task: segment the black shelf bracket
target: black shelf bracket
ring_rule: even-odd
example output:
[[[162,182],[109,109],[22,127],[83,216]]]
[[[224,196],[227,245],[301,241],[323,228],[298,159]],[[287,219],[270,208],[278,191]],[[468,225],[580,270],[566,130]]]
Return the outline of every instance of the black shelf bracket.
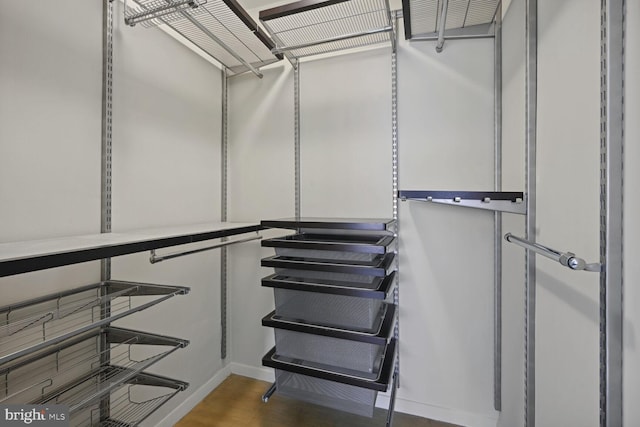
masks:
[[[524,215],[526,211],[525,197],[523,192],[503,192],[481,191],[460,191],[402,190],[398,192],[398,197],[403,201],[409,200],[414,201],[427,202],[494,211]]]

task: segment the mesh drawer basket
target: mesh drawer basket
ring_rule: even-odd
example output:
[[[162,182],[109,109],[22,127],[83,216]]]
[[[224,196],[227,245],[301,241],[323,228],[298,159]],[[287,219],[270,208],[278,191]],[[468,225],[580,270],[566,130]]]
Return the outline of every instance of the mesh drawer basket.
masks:
[[[361,331],[371,331],[376,330],[381,320],[383,309],[384,300],[371,299],[365,298],[281,289],[275,288],[274,291],[276,315],[293,320],[300,320],[309,323]]]
[[[278,394],[288,397],[364,416],[372,417],[377,393],[376,391],[331,381],[298,374],[276,369],[276,381]]]
[[[379,364],[384,351],[384,345],[379,345],[325,336],[304,333],[281,329],[275,329],[276,348],[279,355],[315,363],[323,364],[366,373],[370,373],[379,368]]]

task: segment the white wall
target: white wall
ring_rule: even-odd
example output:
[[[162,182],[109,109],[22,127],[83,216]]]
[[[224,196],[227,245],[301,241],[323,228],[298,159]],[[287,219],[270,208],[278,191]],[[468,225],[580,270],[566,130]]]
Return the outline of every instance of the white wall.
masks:
[[[97,2],[64,1],[31,6],[10,2],[0,3],[0,111],[0,242],[7,242],[100,232],[100,209],[101,55],[101,5]],[[0,298],[2,305],[100,280],[99,271],[95,262],[0,279]],[[84,16],[72,24],[51,16]]]
[[[492,212],[404,201],[400,206],[400,228],[401,380],[399,410],[403,408],[403,400],[415,402],[411,408],[422,415],[463,425],[496,425],[496,415],[493,409],[493,216]],[[491,190],[493,185],[493,43],[490,39],[469,42],[447,42],[441,54],[436,53],[433,43],[402,44],[399,54],[399,90],[400,188],[408,190]]]
[[[385,48],[305,62],[300,65],[301,199],[301,215],[313,217],[351,217],[388,218],[392,216],[391,155],[391,72],[390,49]]]
[[[229,79],[229,198],[228,213],[230,221],[259,221],[263,219],[289,217],[294,216],[294,126],[293,103],[293,71],[287,64],[282,63],[263,70],[264,77],[260,80],[250,73]],[[260,319],[274,308],[272,289],[260,287],[260,278],[269,274],[268,270],[260,267],[260,259],[273,254],[272,250],[261,248],[258,241],[229,247],[229,312],[232,371],[268,380],[273,380],[272,370],[261,368],[261,358],[273,345],[273,331],[261,326]],[[265,237],[284,234],[280,230],[262,232]]]
[[[466,425],[495,426],[497,416],[493,410],[492,291],[492,217],[490,213],[408,203],[401,205],[401,287],[401,382],[396,409]],[[300,67],[301,139],[301,208],[303,216],[340,216],[391,217],[391,67],[389,47],[352,54],[303,62]],[[402,41],[399,56],[400,187],[406,189],[491,189],[493,184],[493,43],[487,40],[468,43],[449,43],[441,55],[436,54],[433,44],[408,44]],[[244,220],[293,215],[293,93],[291,68],[287,65],[274,77],[269,69],[262,81],[248,75],[230,80],[230,220]],[[261,317],[272,309],[272,294],[259,288],[259,278],[270,273],[268,269],[256,269],[257,257],[271,253],[251,245],[231,248],[233,357],[235,371],[269,379],[272,373],[260,367],[260,357],[272,344],[272,330],[258,327]],[[286,85],[276,77],[286,75]]]
[[[0,4],[0,171],[0,242],[96,233],[100,231],[101,91],[102,68],[102,1],[63,1],[52,4],[19,4],[7,1]],[[220,161],[221,71],[159,30],[123,26],[121,2],[114,2],[113,231],[219,220],[220,208]],[[196,394],[209,391],[223,365],[220,356],[219,252],[214,251],[150,266],[147,252],[113,259],[113,279],[191,286],[192,292],[189,296],[178,297],[122,321],[116,325],[189,339],[192,344],[154,366],[150,371],[190,382],[191,386],[147,421],[146,425],[155,425],[185,400],[194,405],[203,395]],[[93,262],[4,278],[0,280],[0,301],[4,304],[100,281],[99,263]],[[172,424],[179,415],[173,414],[164,424]]]
[[[637,403],[640,399],[640,290],[637,285],[640,281],[640,263],[636,262],[640,251],[640,226],[637,219],[640,215],[640,195],[636,184],[640,182],[640,167],[638,167],[640,158],[640,123],[637,119],[640,115],[640,83],[637,77],[640,72],[640,46],[637,42],[640,38],[640,2],[627,1],[625,60],[626,75],[625,84],[625,120],[624,211],[624,309],[625,316],[624,327],[624,337],[625,349],[623,362],[624,374],[624,426],[640,425],[640,407]]]
[[[599,238],[600,92],[599,88],[600,68],[600,9],[597,3],[586,4],[579,0],[556,2],[550,0],[539,2],[538,133],[537,208],[536,239],[549,247],[571,251],[591,262],[597,262],[599,255]],[[537,263],[536,352],[536,425],[565,425],[598,426],[598,421],[599,274],[572,271],[539,256]]]

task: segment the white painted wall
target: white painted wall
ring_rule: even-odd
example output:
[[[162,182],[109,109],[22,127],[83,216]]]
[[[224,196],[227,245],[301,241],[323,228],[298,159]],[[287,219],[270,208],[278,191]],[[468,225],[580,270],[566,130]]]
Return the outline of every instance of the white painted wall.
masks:
[[[287,64],[281,63],[263,70],[263,80],[248,74],[235,77],[229,80],[229,198],[228,213],[230,221],[258,221],[269,218],[290,217],[294,215],[294,145],[293,71]],[[272,250],[261,248],[258,241],[229,247],[229,312],[232,370],[237,373],[273,381],[273,370],[261,368],[261,358],[273,345],[273,331],[261,326],[260,319],[274,308],[272,290],[260,287],[260,278],[267,275],[267,270],[260,267],[259,259],[273,254]],[[262,232],[265,238],[283,234],[281,230]]]
[[[101,90],[102,66],[102,1],[62,1],[49,4],[19,4],[7,1],[0,4],[0,166],[0,241],[5,242],[100,232]],[[113,231],[219,220],[220,207],[220,161],[221,71],[186,49],[158,29],[130,28],[122,24],[121,2],[115,2],[115,24],[113,152]],[[191,345],[153,367],[152,372],[188,381],[192,386],[146,422],[154,426],[181,403],[196,404],[214,384],[224,363],[220,360],[219,253],[214,251],[150,266],[147,253],[113,259],[113,279],[191,286],[191,295],[176,298],[116,324],[191,340]],[[99,263],[93,262],[0,279],[0,305],[100,281]],[[163,421],[169,426],[180,416],[179,410]]]
[[[537,240],[550,247],[571,251],[594,263],[599,257],[599,238],[600,92],[599,88],[600,68],[600,4],[572,0],[563,2],[545,1],[539,3],[538,131],[537,210]],[[574,272],[539,256],[537,263],[536,352],[536,425],[567,425],[598,426],[599,275],[590,273]]]
[[[100,214],[101,50],[101,7],[99,2],[64,1],[30,6],[4,1],[0,5],[0,125],[0,242],[7,242],[100,232]],[[1,305],[97,281],[100,273],[94,262],[0,279],[0,297]],[[51,16],[84,16],[73,25]]]
[[[392,216],[391,151],[391,73],[390,48],[384,48],[302,63],[300,68],[301,166],[301,215],[313,217],[352,217],[387,218]]]
[[[640,399],[640,290],[638,286],[640,279],[640,264],[637,260],[640,249],[640,225],[637,220],[640,215],[640,195],[637,186],[640,181],[640,170],[638,166],[640,159],[640,123],[637,119],[640,115],[640,82],[637,77],[640,72],[640,46],[637,42],[640,38],[640,2],[627,1],[625,60],[626,75],[625,84],[625,117],[624,214],[624,310],[625,315],[624,330],[625,351],[623,356],[624,380],[624,426],[640,425],[640,408],[637,403]]]
[[[492,291],[491,213],[409,203],[401,204],[401,268],[402,272],[401,309],[401,383],[397,409],[466,425],[495,426],[497,416],[493,410]],[[303,62],[300,67],[302,216],[391,216],[391,65],[387,47],[354,54]],[[399,56],[400,187],[408,189],[491,189],[493,181],[493,43],[487,40],[468,43],[450,43],[441,56],[435,53],[433,44],[408,44],[402,41]],[[231,79],[230,91],[230,217],[233,221],[293,215],[293,102],[292,73],[288,65],[277,72],[287,76],[286,86],[268,71],[262,81],[249,76]],[[269,379],[272,374],[260,367],[260,358],[272,344],[272,331],[258,326],[261,317],[272,309],[272,294],[259,289],[259,278],[270,273],[268,269],[255,269],[256,257],[271,253],[248,245],[231,248],[233,284],[231,309],[234,371]]]
[[[493,408],[493,214],[489,212],[404,201],[400,206],[401,336],[401,377],[404,381],[399,392],[399,409],[406,401],[416,402],[409,407],[422,415],[463,425],[495,425],[497,416]],[[433,43],[402,44],[399,56],[400,188],[410,190],[489,190],[493,188],[493,44],[490,39],[469,42],[448,42],[441,54],[436,53]]]

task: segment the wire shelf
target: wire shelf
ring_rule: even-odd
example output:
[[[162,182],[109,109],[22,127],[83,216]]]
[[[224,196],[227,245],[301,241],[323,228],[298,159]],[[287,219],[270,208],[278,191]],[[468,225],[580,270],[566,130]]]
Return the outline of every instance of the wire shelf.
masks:
[[[260,76],[258,68],[282,60],[282,55],[274,55],[271,51],[275,46],[273,42],[258,26],[241,6],[233,0],[127,0],[125,8],[125,23],[132,26],[140,24],[146,27],[165,25],[184,37],[199,49],[226,67],[229,75],[251,71]]]
[[[174,286],[165,286],[133,282],[117,281],[106,281],[67,292],[50,295],[22,303],[0,308],[0,365],[28,355],[100,326],[106,325],[123,317],[150,307],[176,295],[188,293],[189,288]],[[134,305],[133,296],[146,296],[142,301]]]
[[[340,0],[316,1],[302,0],[288,5],[261,11],[259,15],[261,21],[276,43],[275,52],[284,52],[290,61],[305,57],[388,42],[394,47],[395,37],[388,0]]]
[[[410,39],[436,39],[441,26],[440,16],[447,16],[444,20],[445,37],[477,37],[483,35],[491,35],[491,26],[501,0],[448,0],[446,14],[442,12],[443,0],[403,0],[403,17],[405,25],[405,38]],[[464,29],[468,31],[459,31]]]
[[[189,341],[120,328],[108,328],[103,331],[98,330],[78,339],[71,340],[48,352],[4,367],[0,372],[0,388],[6,395],[0,399],[0,404],[29,402],[37,404],[55,403],[69,406],[71,414],[93,403],[131,379],[137,374],[175,351],[188,345]],[[104,350],[99,351],[101,339],[105,339],[109,344]]]
[[[131,427],[139,424],[155,411],[178,393],[188,388],[189,384],[181,381],[146,373],[138,373],[128,381],[126,386],[112,392],[108,400],[109,416],[105,417],[101,412],[100,406],[96,404],[71,416],[70,422],[71,426]]]
[[[128,2],[125,8],[125,24],[133,26],[139,23],[145,27],[152,27],[182,19],[184,19],[183,13],[193,16],[197,16],[202,10],[201,6],[207,2],[207,0],[150,0],[143,6],[135,4],[131,5]]]

